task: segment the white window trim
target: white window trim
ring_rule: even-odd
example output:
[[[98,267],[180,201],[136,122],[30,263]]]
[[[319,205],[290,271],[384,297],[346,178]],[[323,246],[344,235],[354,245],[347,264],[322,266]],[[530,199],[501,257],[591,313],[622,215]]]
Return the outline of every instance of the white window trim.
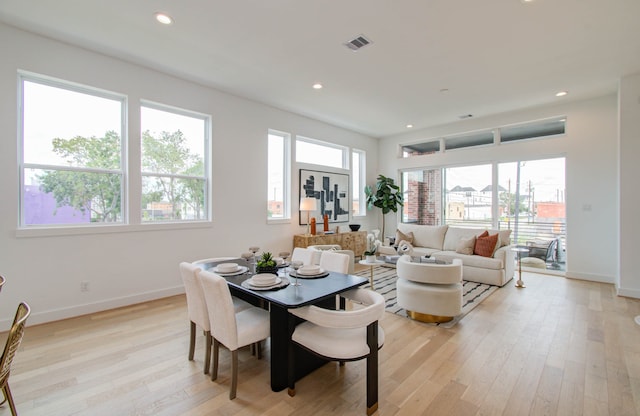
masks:
[[[171,177],[189,179],[203,179],[205,182],[205,193],[204,198],[206,206],[205,213],[206,218],[199,220],[174,220],[155,222],[142,220],[142,206],[140,205],[137,210],[131,207],[127,207],[134,210],[137,219],[136,224],[140,224],[144,226],[159,226],[177,224],[192,224],[212,223],[212,209],[213,201],[212,184],[213,180],[211,147],[212,137],[212,119],[210,115],[170,105],[160,103],[148,100],[141,99],[139,109],[145,107],[161,111],[169,112],[183,116],[201,119],[204,121],[204,132],[205,137],[204,150],[204,176],[200,177],[184,175],[161,174],[143,171],[141,162],[142,150],[142,121],[140,118],[140,129],[138,146],[140,146],[140,160],[138,161],[140,180],[144,177],[155,176]],[[140,195],[137,196],[137,201],[141,201],[142,195],[140,186]]]
[[[322,166],[337,169],[350,169],[350,155],[349,148],[345,146],[332,143],[320,140],[298,135],[296,135],[296,143],[298,141],[316,145],[339,150],[342,152],[342,166],[340,167],[326,165],[320,164],[315,165]],[[296,162],[301,163],[310,164],[312,163],[298,161],[296,157]]]
[[[291,205],[292,207],[291,198],[292,179],[291,168],[292,153],[291,138],[291,134],[286,132],[280,131],[273,129],[269,129],[268,134],[279,136],[283,138],[283,208],[283,218],[271,218],[267,217],[267,224],[286,224],[291,223]]]
[[[128,103],[127,96],[98,88],[27,71],[19,70],[18,75],[18,125],[18,163],[19,169],[18,214],[17,235],[28,234],[39,234],[40,230],[51,229],[55,236],[63,228],[78,229],[87,229],[90,233],[103,227],[122,226],[128,224],[128,169],[127,151],[128,137],[127,121]],[[24,82],[30,82],[60,89],[121,102],[121,157],[120,170],[83,168],[32,163],[25,163],[24,156]],[[58,224],[41,224],[25,225],[24,220],[25,216],[24,195],[25,186],[24,170],[33,168],[38,169],[71,170],[86,172],[120,174],[122,179],[121,198],[121,221],[117,223]]]
[[[359,208],[359,212],[352,215],[353,218],[360,217],[366,217],[367,210],[366,205],[366,196],[364,190],[366,183],[366,151],[358,149],[352,149],[352,154],[357,154],[359,159],[359,178],[360,182],[357,191],[360,203]],[[352,194],[352,200],[355,193],[356,189]],[[353,200],[351,202],[353,205]]]

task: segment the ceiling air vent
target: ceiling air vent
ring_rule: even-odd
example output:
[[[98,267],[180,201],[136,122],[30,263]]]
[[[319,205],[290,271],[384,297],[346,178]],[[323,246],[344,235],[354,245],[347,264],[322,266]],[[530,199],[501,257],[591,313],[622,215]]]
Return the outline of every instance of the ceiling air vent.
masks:
[[[463,114],[458,117],[461,119],[466,119],[471,118],[474,116],[471,114]]]
[[[368,39],[363,35],[359,35],[359,36],[349,41],[344,44],[346,46],[350,49],[354,51],[357,51],[365,46],[366,46],[372,43],[372,41]]]

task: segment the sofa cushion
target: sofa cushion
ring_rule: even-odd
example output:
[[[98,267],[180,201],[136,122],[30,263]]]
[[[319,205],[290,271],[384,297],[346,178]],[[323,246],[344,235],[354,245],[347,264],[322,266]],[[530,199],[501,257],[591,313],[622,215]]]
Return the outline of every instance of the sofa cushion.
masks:
[[[457,253],[454,251],[442,251],[433,254],[432,257],[438,260],[451,261],[454,259],[461,259],[464,267],[472,267],[489,269],[494,270],[500,270],[504,268],[504,262],[500,259],[475,255],[465,255]],[[463,278],[464,280],[464,273]]]
[[[491,235],[486,231],[477,237],[473,253],[481,256],[488,257],[492,257],[499,243],[499,235],[497,234]]]
[[[460,239],[457,246],[455,251],[460,254],[473,255],[476,240],[476,236],[472,236],[468,238],[460,238]]]
[[[445,234],[448,228],[448,225],[438,226],[424,225],[400,223],[397,228],[402,232],[406,234],[413,231],[414,240],[412,244],[415,248],[422,247],[434,249],[438,250],[442,250],[444,241]]]
[[[510,237],[512,230],[508,229],[503,229],[499,230],[489,230],[489,234],[493,234],[497,233],[499,236],[499,246],[497,247],[501,247],[506,246],[510,244]]]
[[[410,244],[413,244],[414,240],[414,237],[413,232],[409,232],[406,234],[399,230],[396,230],[395,244],[397,247],[401,241],[405,241]]]
[[[448,251],[455,251],[461,238],[465,238],[476,237],[481,234],[484,230],[478,229],[458,227],[449,227],[446,233],[443,246],[443,250]]]

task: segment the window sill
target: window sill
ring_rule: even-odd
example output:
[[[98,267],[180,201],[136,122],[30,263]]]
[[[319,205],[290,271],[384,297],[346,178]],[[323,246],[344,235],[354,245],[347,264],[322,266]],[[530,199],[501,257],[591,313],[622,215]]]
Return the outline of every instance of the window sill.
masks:
[[[196,221],[180,223],[176,222],[164,223],[126,224],[73,227],[50,227],[28,228],[20,228],[16,230],[16,238],[43,237],[73,235],[82,235],[135,232],[148,231],[157,231],[187,229],[194,229],[209,228],[213,225],[212,221]]]

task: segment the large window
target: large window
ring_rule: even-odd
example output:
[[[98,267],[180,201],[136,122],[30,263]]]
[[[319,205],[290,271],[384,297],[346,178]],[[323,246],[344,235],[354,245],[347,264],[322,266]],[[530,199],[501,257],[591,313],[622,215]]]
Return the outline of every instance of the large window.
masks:
[[[352,187],[353,191],[352,193],[353,197],[352,204],[352,215],[357,216],[366,215],[366,198],[364,192],[366,173],[366,153],[361,150],[354,149],[352,152]]]
[[[271,219],[286,219],[290,218],[290,180],[291,176],[290,165],[290,134],[269,130],[268,135],[268,180],[267,191],[268,197],[267,216]]]
[[[208,166],[209,118],[203,115],[176,109],[170,109],[156,104],[146,103],[141,107],[142,203],[142,221],[158,221],[201,220],[208,219]]]
[[[125,98],[116,94],[21,73],[20,78],[21,106],[21,209],[20,226],[80,225],[107,223],[122,223],[125,189],[123,134],[124,126]]]
[[[529,255],[545,260],[547,269],[560,269],[565,262],[566,230],[565,172],[565,157],[549,159],[511,162],[498,164],[500,227],[513,230],[512,240],[518,244],[531,246]]]
[[[349,168],[348,148],[346,147],[316,140],[297,136],[296,141],[296,162],[301,163],[307,163],[345,169]]]
[[[410,170],[402,172],[402,189],[405,201],[402,213],[402,222],[432,225],[444,224],[482,229],[487,228],[512,229],[511,242],[530,247],[529,256],[538,258],[544,261],[546,269],[563,270],[566,248],[565,188],[565,158],[559,158],[443,168]]]
[[[473,165],[475,166],[456,167],[444,169],[445,209],[445,223],[450,225],[463,224],[467,227],[483,228],[492,226],[492,165]]]

